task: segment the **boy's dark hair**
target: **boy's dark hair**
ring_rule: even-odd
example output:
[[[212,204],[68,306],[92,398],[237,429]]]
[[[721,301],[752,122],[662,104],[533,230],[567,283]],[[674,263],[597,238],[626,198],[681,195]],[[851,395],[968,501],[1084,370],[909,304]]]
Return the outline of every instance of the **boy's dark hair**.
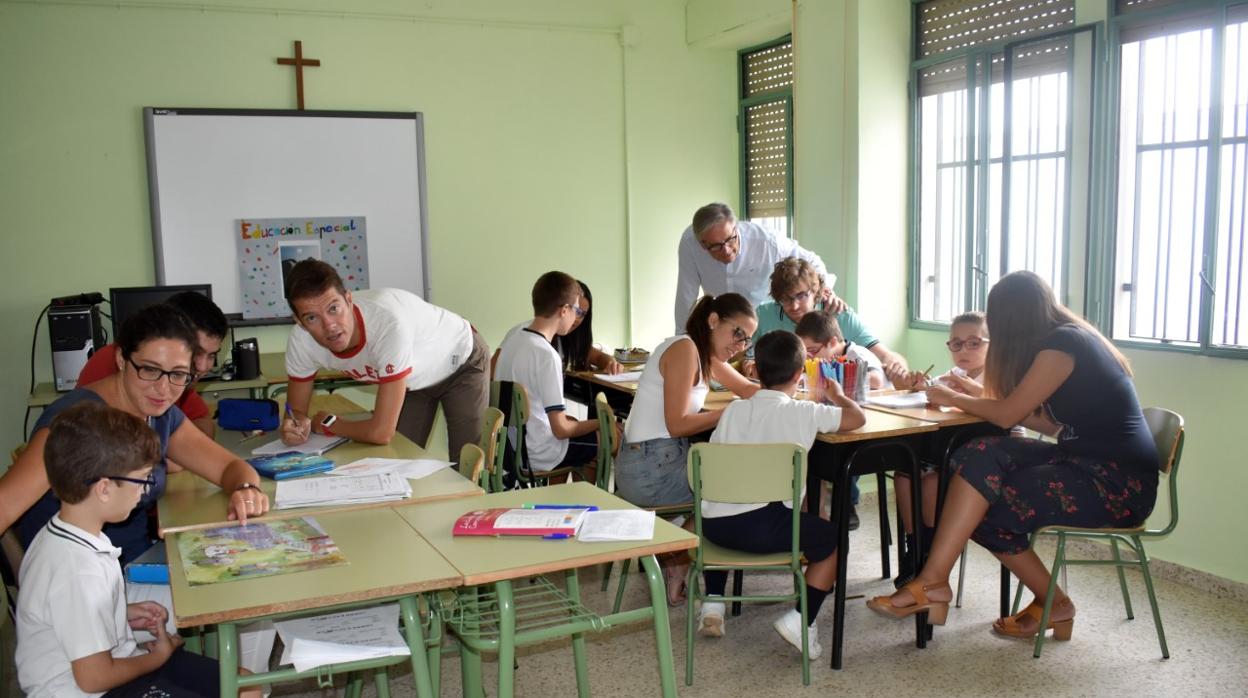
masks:
[[[774,330],[764,335],[755,346],[755,357],[756,367],[761,385],[765,388],[783,385],[793,378],[796,372],[804,366],[806,355],[804,346],[800,338],[794,333],[784,330]]]
[[[980,311],[970,311],[956,316],[951,322],[951,326],[958,324],[969,324],[986,325],[986,317],[984,313]]]
[[[804,315],[796,325],[795,332],[797,336],[807,338],[821,344],[843,336],[841,330],[834,314],[820,310],[812,310]]]
[[[539,277],[532,288],[531,295],[532,305],[535,317],[548,317],[557,313],[562,306],[576,304],[580,291],[580,286],[575,278],[565,273],[558,271],[550,271]]]
[[[95,481],[112,476],[122,476],[156,463],[161,457],[159,441],[154,431],[137,417],[95,401],[87,401],[71,406],[52,420],[44,450],[45,470],[53,493],[64,503],[74,504],[84,501]]]
[[[192,353],[198,349],[198,338],[194,327],[186,314],[179,309],[166,303],[146,307],[127,318],[118,332],[116,343],[123,357],[128,358],[145,342],[155,339],[169,339],[183,342]]]
[[[165,302],[182,311],[196,329],[212,337],[219,338],[224,338],[228,330],[228,323],[224,314],[216,304],[204,295],[193,291],[184,291],[169,297]]]
[[[332,266],[320,260],[310,258],[302,260],[295,264],[284,274],[285,296],[292,309],[294,301],[319,296],[332,288],[345,296],[347,292],[340,276]]]

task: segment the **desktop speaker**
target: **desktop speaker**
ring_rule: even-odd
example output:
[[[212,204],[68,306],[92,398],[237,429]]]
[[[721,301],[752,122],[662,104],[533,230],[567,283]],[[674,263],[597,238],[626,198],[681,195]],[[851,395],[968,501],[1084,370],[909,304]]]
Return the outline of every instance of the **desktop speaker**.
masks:
[[[259,355],[258,344],[255,338],[249,338],[236,341],[233,347],[232,356],[234,367],[234,380],[251,380],[257,378],[260,374]]]
[[[48,312],[49,330],[55,386],[57,391],[68,391],[76,388],[78,376],[90,356],[105,343],[98,307],[94,305],[75,305],[50,308]]]

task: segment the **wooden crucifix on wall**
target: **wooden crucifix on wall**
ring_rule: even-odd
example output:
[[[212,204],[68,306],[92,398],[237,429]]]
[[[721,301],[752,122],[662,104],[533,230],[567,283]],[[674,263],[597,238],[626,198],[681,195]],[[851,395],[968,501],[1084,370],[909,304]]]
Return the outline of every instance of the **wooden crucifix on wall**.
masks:
[[[304,66],[313,67],[319,67],[320,63],[319,59],[309,59],[303,57],[301,41],[297,40],[294,43],[294,48],[295,56],[292,58],[277,57],[277,64],[294,66],[296,73],[297,103],[297,109],[301,111],[305,109],[303,71]]]

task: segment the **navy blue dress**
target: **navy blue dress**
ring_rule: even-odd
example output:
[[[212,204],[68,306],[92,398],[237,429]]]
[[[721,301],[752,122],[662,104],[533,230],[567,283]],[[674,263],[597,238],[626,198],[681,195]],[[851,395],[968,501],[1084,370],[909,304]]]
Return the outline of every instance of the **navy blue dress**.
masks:
[[[988,437],[971,440],[951,456],[951,467],[987,499],[991,507],[971,538],[992,552],[1016,554],[1029,548],[1028,534],[1049,524],[1097,528],[1137,526],[1143,522],[1154,507],[1158,482],[1159,458],[1131,380],[1098,336],[1072,323],[1056,328],[1042,342],[1040,348],[1060,351],[1075,360],[1073,372],[1042,406],[1048,418],[1061,427],[1057,444],[1017,437]]]
[[[186,419],[178,407],[172,406],[161,416],[148,418],[148,424],[156,433],[160,443],[161,460],[153,468],[152,474],[155,484],[148,493],[143,496],[130,516],[122,522],[105,524],[103,530],[113,545],[122,549],[120,561],[123,566],[153,545],[148,530],[149,513],[165,489],[167,476],[165,464],[169,438]],[[17,521],[17,531],[23,547],[28,547],[34,537],[60,508],[60,502],[50,489]],[[88,400],[104,403],[103,398],[93,391],[80,388],[67,393],[45,408],[35,425],[34,432],[49,427],[54,417],[75,404]]]

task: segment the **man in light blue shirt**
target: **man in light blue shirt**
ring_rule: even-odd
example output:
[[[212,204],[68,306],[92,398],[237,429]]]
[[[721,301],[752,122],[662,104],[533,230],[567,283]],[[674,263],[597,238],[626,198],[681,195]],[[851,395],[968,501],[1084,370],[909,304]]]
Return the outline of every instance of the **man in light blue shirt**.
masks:
[[[808,261],[818,272],[825,288],[831,289],[836,280],[835,274],[829,273],[819,256],[801,247],[796,241],[775,235],[750,221],[737,221],[731,208],[724,203],[710,203],[695,212],[692,225],[683,232],[678,247],[679,267],[678,284],[674,307],[675,331],[682,334],[690,310],[702,292],[715,295],[731,292],[743,295],[756,307],[768,299],[769,278],[776,263],[785,258],[795,256]]]

